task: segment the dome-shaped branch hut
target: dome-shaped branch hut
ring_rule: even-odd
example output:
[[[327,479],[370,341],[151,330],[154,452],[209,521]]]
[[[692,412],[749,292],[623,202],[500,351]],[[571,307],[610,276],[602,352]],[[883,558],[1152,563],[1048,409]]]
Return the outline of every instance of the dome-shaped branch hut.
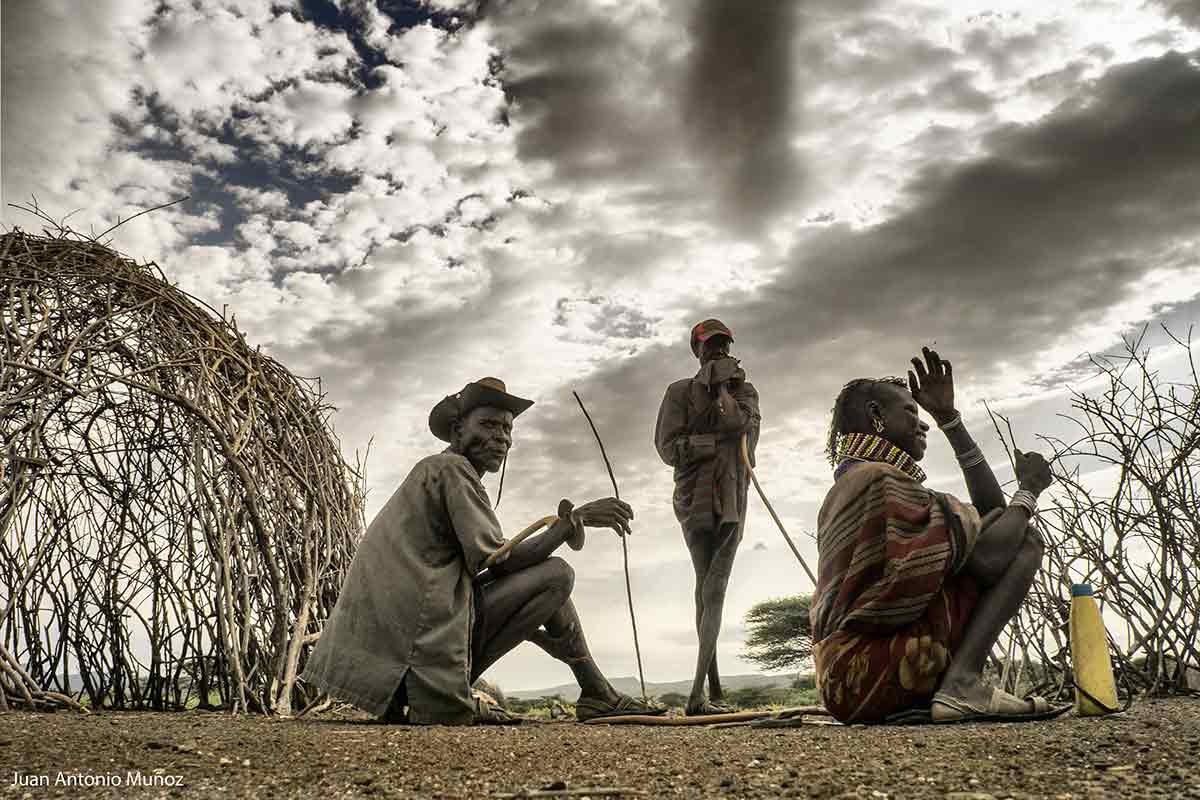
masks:
[[[360,476],[345,463],[329,423],[330,411],[317,380],[298,377],[248,344],[234,323],[167,282],[155,264],[139,265],[90,239],[67,233],[43,238],[16,231],[0,236],[0,445],[3,456],[0,517],[0,703],[46,701],[52,691],[79,697],[94,707],[171,709],[198,704],[288,714],[307,698],[295,676],[334,602],[363,526]],[[31,698],[28,684],[47,690]]]

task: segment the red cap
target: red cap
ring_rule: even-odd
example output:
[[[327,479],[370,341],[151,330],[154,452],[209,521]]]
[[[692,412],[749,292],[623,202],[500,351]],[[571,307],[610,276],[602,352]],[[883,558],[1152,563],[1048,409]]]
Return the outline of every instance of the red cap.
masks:
[[[696,324],[691,331],[691,348],[694,355],[699,356],[699,345],[714,335],[725,335],[733,342],[733,335],[731,329],[718,319],[710,318]]]

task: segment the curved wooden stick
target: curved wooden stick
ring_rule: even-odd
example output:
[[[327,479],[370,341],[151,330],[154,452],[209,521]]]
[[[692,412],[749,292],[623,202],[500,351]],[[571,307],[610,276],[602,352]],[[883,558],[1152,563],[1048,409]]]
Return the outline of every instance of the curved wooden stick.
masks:
[[[623,562],[628,605],[630,613],[633,636],[640,683],[644,702],[648,702],[646,691],[633,604],[629,568],[627,536],[621,533],[620,537],[622,546]],[[615,498],[620,499],[619,490],[601,438],[596,427],[577,392],[573,390],[573,394],[591,429],[597,442],[614,490]]]
[[[813,705],[779,710],[761,710],[741,711],[707,715],[683,716],[624,715],[594,718],[584,721],[589,725],[620,724],[632,724],[666,726],[685,726],[708,725],[732,722],[739,722],[801,714],[828,716],[829,712],[822,706]]]
[[[789,546],[808,576],[815,588],[817,584],[816,578],[801,555],[766,496],[760,485],[750,461],[748,449],[747,436],[744,432],[741,438],[741,450],[742,458],[754,485],[759,495]]]
[[[506,542],[485,560],[482,568],[486,569],[500,560],[519,543],[544,527],[551,525],[559,520],[559,516],[551,515],[535,521]]]

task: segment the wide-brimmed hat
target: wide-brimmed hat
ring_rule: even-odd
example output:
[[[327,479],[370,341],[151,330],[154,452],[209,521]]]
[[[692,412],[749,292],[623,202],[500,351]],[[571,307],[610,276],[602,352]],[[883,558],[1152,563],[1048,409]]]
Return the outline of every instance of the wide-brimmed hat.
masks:
[[[691,331],[691,348],[694,355],[699,356],[700,350],[700,344],[715,335],[725,335],[733,342],[733,337],[731,329],[718,319],[710,318],[696,324]]]
[[[429,417],[429,428],[436,437],[448,443],[451,439],[451,426],[454,420],[461,418],[474,409],[483,406],[493,407],[509,411],[513,414],[514,418],[533,405],[533,401],[508,394],[504,382],[494,377],[486,377],[467,384],[461,391],[445,397],[434,406]]]

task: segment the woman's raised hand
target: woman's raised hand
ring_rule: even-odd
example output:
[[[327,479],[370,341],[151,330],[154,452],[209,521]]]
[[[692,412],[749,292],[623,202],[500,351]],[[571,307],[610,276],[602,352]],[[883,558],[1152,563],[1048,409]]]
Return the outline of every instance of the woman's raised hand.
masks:
[[[941,359],[936,351],[923,347],[924,364],[919,358],[912,358],[913,369],[908,371],[908,379],[910,391],[918,404],[940,425],[950,421],[957,413],[954,403],[954,391],[952,367],[950,361]]]

